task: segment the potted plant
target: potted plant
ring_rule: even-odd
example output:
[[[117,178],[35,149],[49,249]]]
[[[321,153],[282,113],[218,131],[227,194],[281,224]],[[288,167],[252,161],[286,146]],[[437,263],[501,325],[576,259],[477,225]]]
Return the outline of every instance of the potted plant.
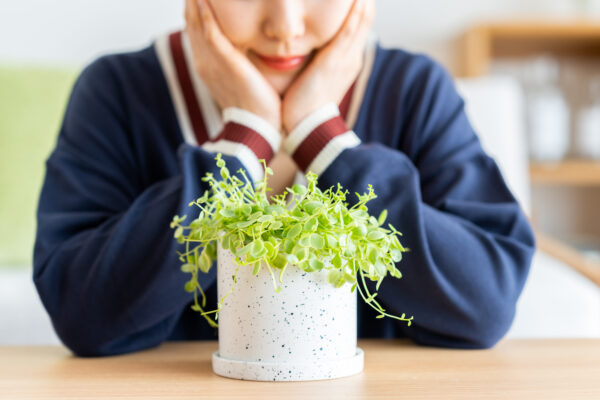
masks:
[[[377,281],[376,290],[388,273],[394,278],[402,278],[396,266],[406,249],[397,238],[401,235],[392,225],[383,227],[387,214],[386,209],[376,218],[368,214],[366,203],[376,197],[372,187],[363,195],[357,193],[358,201],[350,208],[346,200],[347,192],[340,186],[323,191],[318,188],[316,174],[307,173],[308,186],[295,185],[280,196],[267,197],[267,176],[274,172],[262,161],[266,176],[253,186],[242,169],[238,171],[243,180],[230,173],[219,153],[215,159],[222,179],[218,180],[209,172],[203,179],[211,188],[190,205],[200,208],[199,216],[188,225],[182,225],[186,217],[175,216],[171,224],[178,242],[185,245],[185,251],[179,254],[183,272],[192,274],[184,289],[195,294],[193,309],[201,313],[212,326],[219,327],[219,350],[213,354],[213,370],[222,376],[253,380],[304,380],[325,379],[351,375],[363,369],[363,353],[356,345],[356,311],[357,291],[366,303],[380,313],[376,318],[391,317],[411,324],[413,317],[389,315],[375,299],[377,292],[370,293],[365,280]],[[197,279],[199,273],[208,273],[217,259],[218,306],[216,310],[205,311],[206,297]]]

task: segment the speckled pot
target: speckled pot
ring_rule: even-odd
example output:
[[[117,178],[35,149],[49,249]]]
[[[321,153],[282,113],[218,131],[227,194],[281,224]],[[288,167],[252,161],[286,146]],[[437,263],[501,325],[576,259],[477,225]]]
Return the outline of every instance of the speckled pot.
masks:
[[[212,363],[214,372],[222,376],[246,380],[273,381],[296,381],[329,379],[353,375],[362,371],[364,354],[361,349],[357,348],[356,291],[351,293],[349,284],[337,289],[328,284],[326,272],[306,273],[294,265],[288,266],[284,274],[281,293],[276,293],[268,269],[263,265],[258,276],[253,276],[251,267],[240,267],[235,288],[225,300],[218,317],[219,329],[219,350],[213,354]],[[218,293],[219,299],[231,290],[232,276],[237,268],[232,253],[218,246]]]

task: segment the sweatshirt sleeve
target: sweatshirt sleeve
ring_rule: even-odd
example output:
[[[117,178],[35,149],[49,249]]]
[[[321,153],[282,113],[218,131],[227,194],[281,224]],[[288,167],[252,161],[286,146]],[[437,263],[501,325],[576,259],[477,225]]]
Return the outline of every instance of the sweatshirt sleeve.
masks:
[[[413,326],[393,320],[385,322],[394,325],[394,331],[411,338],[419,344],[459,348],[489,348],[502,338],[512,323],[516,303],[525,282],[535,247],[533,232],[527,219],[516,200],[507,188],[495,161],[485,153],[465,114],[464,103],[456,91],[451,78],[442,67],[430,61],[427,67],[407,78],[413,82],[411,90],[400,97],[396,113],[401,121],[401,132],[364,132],[363,137],[384,136],[390,142],[403,143],[406,152],[395,146],[363,142],[348,128],[332,103],[312,113],[294,129],[284,143],[284,148],[304,171],[311,170],[319,176],[319,185],[324,189],[340,182],[351,193],[363,193],[371,183],[378,197],[368,204],[370,213],[376,216],[385,208],[389,211],[388,221],[404,234],[400,242],[411,250],[397,266],[404,276],[399,280],[389,277],[380,286],[378,298],[388,313],[414,315]]]
[[[125,108],[119,102],[119,88],[108,67],[101,59],[83,72],[73,89],[56,146],[46,164],[46,174],[38,206],[36,242],[34,252],[34,282],[60,340],[78,356],[100,356],[131,352],[159,345],[168,337],[184,309],[194,297],[183,289],[188,276],[181,272],[176,251],[184,248],[176,242],[169,226],[174,215],[189,215],[193,209],[188,207],[189,202],[201,195],[209,186],[200,179],[208,172],[220,177],[215,162],[216,151],[222,152],[231,172],[243,168],[249,176],[258,179],[264,174],[257,159],[264,158],[268,161],[279,145],[271,132],[262,132],[265,121],[239,109],[228,109],[224,129],[217,141],[199,146],[181,145],[178,152],[180,173],[144,188],[139,182],[139,166],[130,135]],[[215,269],[209,274],[202,274],[197,278],[203,287],[209,287],[215,280]]]

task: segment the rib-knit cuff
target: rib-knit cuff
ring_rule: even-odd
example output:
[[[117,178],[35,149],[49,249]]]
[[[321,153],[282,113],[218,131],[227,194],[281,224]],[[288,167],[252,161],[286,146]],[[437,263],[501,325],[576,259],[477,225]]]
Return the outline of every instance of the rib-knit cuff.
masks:
[[[281,142],[281,135],[268,121],[248,111],[238,108],[231,107],[223,110],[223,117],[224,125],[223,129],[213,142],[206,142],[201,147],[210,152],[219,152],[223,154],[237,157],[246,168],[254,182],[264,178],[264,169],[259,160],[264,159],[268,164],[279,149]]]
[[[318,175],[324,172],[327,168],[345,149],[360,145],[361,141],[353,131],[347,128],[344,120],[340,115],[338,106],[333,103],[328,103],[307,116],[289,135],[284,142],[284,150],[291,155],[300,169],[305,172],[311,171]]]

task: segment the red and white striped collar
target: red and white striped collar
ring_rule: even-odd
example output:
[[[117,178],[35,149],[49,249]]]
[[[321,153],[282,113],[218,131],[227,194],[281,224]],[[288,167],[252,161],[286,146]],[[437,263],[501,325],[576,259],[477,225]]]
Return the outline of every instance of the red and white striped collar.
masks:
[[[207,141],[214,141],[221,131],[224,125],[219,107],[212,97],[209,90],[193,68],[193,55],[190,41],[184,31],[177,31],[160,37],[155,42],[155,50],[167,82],[178,120],[185,142],[192,145],[199,145]],[[376,47],[376,36],[371,35],[366,47],[364,65],[358,77],[340,104],[340,112],[345,118],[347,126],[352,129],[356,121],[370,75],[375,57]]]

